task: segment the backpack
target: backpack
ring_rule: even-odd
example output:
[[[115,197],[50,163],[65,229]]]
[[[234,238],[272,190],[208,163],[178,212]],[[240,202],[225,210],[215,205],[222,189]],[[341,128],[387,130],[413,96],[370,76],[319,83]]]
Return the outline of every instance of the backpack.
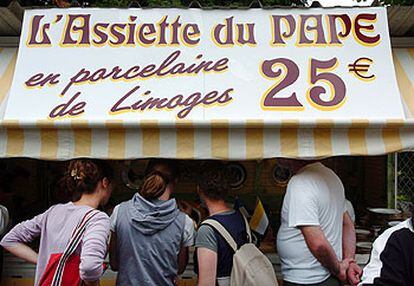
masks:
[[[277,286],[278,284],[272,263],[268,259],[252,242],[252,237],[249,224],[246,218],[242,214],[246,227],[246,231],[248,235],[248,242],[239,248],[238,247],[234,239],[222,224],[213,219],[207,219],[202,224],[208,225],[214,228],[224,239],[234,251],[233,261],[233,265],[230,278],[230,286]]]

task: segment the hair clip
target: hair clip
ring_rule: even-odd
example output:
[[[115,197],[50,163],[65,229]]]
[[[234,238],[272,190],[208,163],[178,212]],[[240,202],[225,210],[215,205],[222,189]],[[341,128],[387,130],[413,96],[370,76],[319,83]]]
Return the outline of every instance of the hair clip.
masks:
[[[78,170],[76,169],[72,169],[71,172],[71,177],[75,180],[79,180],[83,179],[83,174],[82,172],[78,172]]]

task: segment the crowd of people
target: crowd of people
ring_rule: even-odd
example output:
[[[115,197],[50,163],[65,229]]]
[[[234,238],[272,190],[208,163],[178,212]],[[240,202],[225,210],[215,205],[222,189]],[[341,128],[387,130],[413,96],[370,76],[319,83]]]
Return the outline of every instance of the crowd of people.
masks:
[[[117,273],[116,285],[170,286],[177,285],[177,278],[185,271],[189,258],[189,246],[195,246],[194,264],[199,286],[230,285],[235,251],[222,234],[208,224],[196,225],[189,215],[182,211],[172,196],[179,177],[177,162],[170,160],[151,160],[146,169],[143,184],[130,200],[123,202],[115,207],[110,217],[98,209],[107,203],[112,193],[114,181],[112,168],[104,161],[84,159],[70,161],[61,182],[73,198],[69,203],[53,205],[45,212],[29,220],[19,223],[4,236],[0,245],[13,254],[36,265],[35,286],[54,285],[98,285],[106,267],[104,262],[108,252],[110,268]],[[281,212],[281,224],[277,237],[277,248],[281,263],[283,285],[291,286],[300,285],[328,286],[345,285],[412,285],[414,280],[414,248],[410,247],[414,240],[414,231],[411,219],[389,229],[380,236],[374,244],[370,262],[363,271],[355,261],[355,228],[346,206],[343,183],[335,173],[320,162],[280,159],[281,163],[288,165],[294,174],[288,184]],[[197,180],[197,191],[202,202],[208,210],[208,218],[219,223],[227,230],[238,249],[250,242],[250,231],[242,213],[226,204],[229,189],[228,174],[223,165],[217,163],[199,173]],[[40,245],[38,251],[33,250],[28,244],[40,236]]]

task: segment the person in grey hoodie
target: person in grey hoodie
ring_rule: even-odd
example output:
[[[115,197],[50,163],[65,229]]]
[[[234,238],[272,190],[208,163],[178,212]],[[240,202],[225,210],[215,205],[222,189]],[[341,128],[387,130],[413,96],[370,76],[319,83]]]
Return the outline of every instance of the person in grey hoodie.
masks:
[[[177,174],[175,166],[171,161],[163,160],[157,160],[150,162],[144,182],[139,192],[135,194],[131,200],[122,203],[115,207],[111,218],[110,263],[112,270],[118,271],[116,286],[136,285],[143,286],[168,286],[175,285],[178,275],[184,271],[188,262],[188,247],[193,245],[195,233],[193,221],[189,216],[180,211],[175,200],[170,198],[177,181]]]

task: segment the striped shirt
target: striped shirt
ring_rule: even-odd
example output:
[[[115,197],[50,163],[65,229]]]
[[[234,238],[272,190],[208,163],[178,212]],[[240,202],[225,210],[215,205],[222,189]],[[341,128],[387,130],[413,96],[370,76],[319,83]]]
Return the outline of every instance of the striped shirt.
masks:
[[[35,286],[37,286],[44,272],[51,254],[59,253],[63,253],[71,237],[73,231],[89,210],[93,209],[88,206],[78,206],[70,202],[70,203],[54,205],[45,212],[37,216],[30,220],[25,221],[17,225],[8,233],[4,237],[0,243],[1,246],[6,247],[12,246],[18,243],[28,243],[40,236],[40,241],[38,261],[36,268]],[[80,276],[82,280],[93,281],[99,279],[103,273],[103,262],[107,252],[107,248],[109,232],[109,218],[104,212],[100,212],[89,221],[81,243],[75,253],[79,254],[81,259],[80,268]]]

